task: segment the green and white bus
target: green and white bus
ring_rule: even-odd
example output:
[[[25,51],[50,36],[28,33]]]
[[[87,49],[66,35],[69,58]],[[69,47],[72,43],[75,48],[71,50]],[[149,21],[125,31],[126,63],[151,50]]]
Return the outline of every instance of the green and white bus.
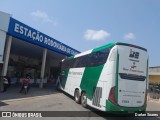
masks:
[[[58,82],[57,86],[63,91],[75,97],[75,101],[82,104],[83,107],[86,107],[87,105],[102,111],[146,111],[146,97],[148,85],[148,54],[146,49],[141,47],[129,44],[117,42],[113,42],[108,44],[76,55],[65,59],[60,63],[60,67],[61,71]]]

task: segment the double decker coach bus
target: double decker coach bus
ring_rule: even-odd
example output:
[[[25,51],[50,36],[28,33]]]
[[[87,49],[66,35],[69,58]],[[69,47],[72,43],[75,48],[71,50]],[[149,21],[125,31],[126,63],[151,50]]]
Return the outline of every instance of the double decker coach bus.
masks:
[[[87,51],[65,59],[60,63],[60,67],[61,71],[57,84],[58,88],[74,97],[76,102],[81,104],[85,108],[87,105],[102,111],[146,111],[146,98],[148,83],[148,58],[147,49],[137,46],[125,43],[113,42],[106,45]]]

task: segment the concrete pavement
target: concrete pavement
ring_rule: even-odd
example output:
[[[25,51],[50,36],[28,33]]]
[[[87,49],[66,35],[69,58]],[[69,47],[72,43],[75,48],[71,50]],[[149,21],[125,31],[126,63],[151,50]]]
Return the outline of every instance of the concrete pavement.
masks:
[[[56,87],[49,85],[44,85],[44,87],[45,88],[41,89],[37,86],[31,86],[31,89],[28,91],[30,92],[25,95],[24,93],[19,93],[19,91],[21,88],[21,86],[19,85],[13,85],[11,86],[10,86],[6,92],[2,93],[0,93],[0,101],[12,101],[13,99],[18,100],[27,99],[31,99],[36,97],[40,97],[44,96],[43,97],[48,95],[60,93],[54,88]],[[147,103],[147,111],[160,111],[160,103],[158,103],[158,101],[151,99],[153,100],[149,100]],[[1,106],[1,102],[0,104]]]
[[[28,94],[26,95],[22,93],[19,93],[20,87],[21,86],[12,86],[4,93],[0,93],[0,111],[90,111],[90,109],[86,109],[82,107],[82,106],[74,102],[74,100],[70,97],[62,93],[57,92],[53,86],[44,86],[44,88],[42,89],[37,88],[39,87],[31,87],[31,88]],[[102,120],[109,119],[113,120],[118,118],[109,117],[105,118],[101,117],[92,117],[88,118],[80,117],[70,117],[66,118],[62,117],[62,118],[59,117],[55,119],[59,119],[61,120],[65,119],[72,120],[72,119],[93,120]],[[154,101],[150,101],[148,102],[147,111],[160,111],[160,105],[156,102]],[[143,118],[140,117],[135,119],[148,119],[148,120],[152,118],[148,117],[150,118]],[[52,119],[50,118],[43,118],[46,119]],[[154,119],[158,119],[156,118],[154,117]],[[4,119],[5,118],[1,119],[4,120]],[[17,120],[17,118],[14,119]],[[14,118],[10,119],[11,120]],[[120,118],[123,119],[125,118]]]
[[[19,99],[24,99],[32,97],[37,97],[39,96],[50,95],[58,92],[56,90],[54,87],[55,86],[48,85],[44,85],[44,87],[45,88],[41,89],[37,86],[39,85],[35,86],[32,85],[28,93],[26,94],[22,93],[24,92],[20,93],[19,92],[21,88],[21,85],[11,85],[7,90],[7,91],[2,93],[1,91],[0,96],[0,101],[6,100]]]

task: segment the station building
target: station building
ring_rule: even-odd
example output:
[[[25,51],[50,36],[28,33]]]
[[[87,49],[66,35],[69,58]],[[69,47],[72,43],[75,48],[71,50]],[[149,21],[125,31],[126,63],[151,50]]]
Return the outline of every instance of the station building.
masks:
[[[160,66],[155,66],[157,67],[150,67],[149,70],[149,82],[152,83],[160,83]]]
[[[64,58],[74,55],[80,52],[65,44],[39,31],[19,21],[14,18],[9,14],[8,13],[0,12],[0,71],[1,77],[6,76],[7,76],[11,79],[11,83],[19,82],[22,78],[24,78],[27,73],[31,76],[31,82],[34,83],[39,83],[39,84],[41,88],[43,87],[43,83],[45,83],[50,79],[56,79],[58,70],[58,65],[60,61]],[[1,78],[1,89],[3,89],[2,80]]]

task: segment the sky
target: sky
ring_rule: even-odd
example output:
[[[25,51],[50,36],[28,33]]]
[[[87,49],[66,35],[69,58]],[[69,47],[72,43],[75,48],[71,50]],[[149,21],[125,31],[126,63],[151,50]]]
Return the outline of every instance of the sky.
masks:
[[[160,0],[22,0],[0,0],[0,11],[6,12],[12,15],[12,17],[48,35],[53,38],[64,43],[81,52],[98,47],[105,44],[112,42],[121,42],[128,43],[136,45],[143,47],[147,49],[149,54],[149,66],[160,66]]]

